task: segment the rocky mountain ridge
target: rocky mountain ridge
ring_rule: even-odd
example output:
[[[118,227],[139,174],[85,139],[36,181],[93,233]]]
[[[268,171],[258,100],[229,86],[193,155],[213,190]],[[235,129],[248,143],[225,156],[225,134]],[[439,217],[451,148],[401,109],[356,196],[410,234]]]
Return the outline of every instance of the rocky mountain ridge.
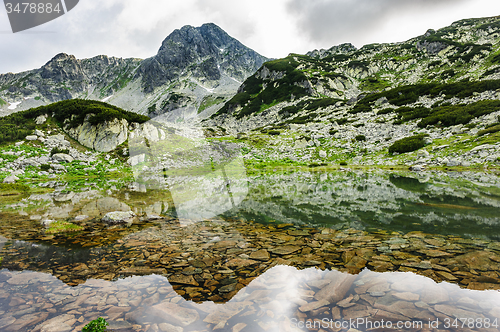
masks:
[[[163,42],[161,47],[156,55],[144,60],[132,58],[124,59],[102,55],[87,59],[78,60],[72,55],[60,53],[40,68],[16,74],[10,73],[0,75],[0,115],[6,115],[18,111],[63,100],[75,98],[101,100],[137,113],[155,116],[181,108],[185,109],[169,115],[175,119],[193,118],[204,111],[211,114],[220,105],[234,94],[242,81],[257,70],[267,59],[240,43],[214,24],[205,24],[199,27],[186,26],[171,33]]]
[[[272,161],[287,160],[298,163],[322,164],[347,160],[356,164],[385,164],[460,165],[464,166],[500,162],[499,156],[495,149],[499,142],[500,120],[500,17],[462,20],[437,31],[429,30],[423,35],[401,43],[365,45],[358,50],[348,43],[325,50],[315,50],[306,55],[292,54],[285,58],[267,62],[243,83],[237,94],[209,119],[203,124],[217,134],[242,140],[250,147],[249,158]],[[404,145],[412,136],[421,140],[413,150],[390,153],[392,145]],[[469,152],[484,142],[494,147],[489,153],[477,159]],[[425,158],[416,158],[417,150],[427,145]]]

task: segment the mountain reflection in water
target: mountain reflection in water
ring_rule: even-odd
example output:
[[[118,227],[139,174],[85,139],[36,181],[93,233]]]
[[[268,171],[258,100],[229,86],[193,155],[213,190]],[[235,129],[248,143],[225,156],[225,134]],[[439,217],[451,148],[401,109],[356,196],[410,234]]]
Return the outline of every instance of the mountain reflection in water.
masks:
[[[231,195],[222,195],[230,209],[215,218],[178,218],[176,205],[188,212],[190,206],[198,206],[203,213],[214,214],[211,204],[201,204],[205,189],[214,184],[223,193],[228,184],[223,173],[214,179],[185,176],[167,178],[170,188],[177,188],[177,195],[160,188],[137,191],[134,185],[115,183],[104,191],[67,189],[69,185],[59,184],[56,192],[28,197],[13,203],[0,204],[0,254],[3,269],[0,273],[0,331],[79,331],[86,323],[100,316],[110,320],[112,330],[127,331],[319,331],[319,321],[324,331],[348,331],[344,323],[350,319],[430,324],[439,320],[439,330],[446,330],[444,324],[452,318],[474,319],[473,330],[490,323],[490,331],[498,331],[493,322],[499,317],[500,261],[500,197],[498,176],[491,174],[400,173],[366,172],[345,170],[338,172],[306,172],[258,174],[230,182]],[[100,219],[105,213],[117,210],[134,212],[139,216],[129,225],[105,225]],[[83,228],[75,232],[49,233],[46,219],[68,221]],[[436,330],[434,326],[424,327],[421,331]],[[363,332],[370,326],[355,326]]]

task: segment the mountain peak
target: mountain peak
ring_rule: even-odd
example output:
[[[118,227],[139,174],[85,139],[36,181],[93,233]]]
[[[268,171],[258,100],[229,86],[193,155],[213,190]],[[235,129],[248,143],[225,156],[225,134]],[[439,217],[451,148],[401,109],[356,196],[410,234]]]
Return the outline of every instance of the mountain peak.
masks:
[[[206,23],[199,27],[188,25],[174,31],[165,38],[156,56],[145,60],[140,70],[143,75],[143,84],[145,92],[152,92],[154,88],[165,84],[182,75],[190,75],[195,78],[200,76],[210,86],[215,86],[224,74],[238,81],[242,81],[258,69],[267,59],[230,36],[222,29],[214,23]],[[161,78],[157,74],[161,72]]]

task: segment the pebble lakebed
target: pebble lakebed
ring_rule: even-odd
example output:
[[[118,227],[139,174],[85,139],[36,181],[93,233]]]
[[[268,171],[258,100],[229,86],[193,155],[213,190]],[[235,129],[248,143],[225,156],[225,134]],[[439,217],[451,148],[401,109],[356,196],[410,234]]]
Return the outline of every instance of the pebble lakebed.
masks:
[[[369,231],[298,227],[290,224],[263,224],[234,219],[226,220],[221,219],[195,223],[165,218],[149,222],[144,228],[113,238],[113,233],[125,232],[125,227],[117,226],[105,231],[96,232],[101,242],[77,244],[72,247],[57,247],[62,236],[49,237],[37,244],[24,240],[8,241],[0,254],[4,257],[0,274],[0,331],[78,331],[93,318],[104,317],[109,321],[111,331],[298,331],[302,330],[347,331],[353,327],[318,322],[337,322],[361,318],[398,322],[424,322],[415,331],[463,330],[498,331],[495,326],[451,327],[447,330],[443,324],[434,329],[431,322],[462,317],[483,323],[500,319],[500,243],[486,240],[411,232]]]

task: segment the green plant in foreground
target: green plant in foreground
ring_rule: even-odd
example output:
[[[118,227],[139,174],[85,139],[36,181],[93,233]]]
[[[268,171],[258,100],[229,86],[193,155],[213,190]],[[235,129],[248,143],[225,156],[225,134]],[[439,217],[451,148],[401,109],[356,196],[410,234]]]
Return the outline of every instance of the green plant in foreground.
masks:
[[[96,319],[87,324],[82,330],[82,332],[100,332],[107,331],[106,325],[107,326],[109,325],[104,318],[100,317]]]

